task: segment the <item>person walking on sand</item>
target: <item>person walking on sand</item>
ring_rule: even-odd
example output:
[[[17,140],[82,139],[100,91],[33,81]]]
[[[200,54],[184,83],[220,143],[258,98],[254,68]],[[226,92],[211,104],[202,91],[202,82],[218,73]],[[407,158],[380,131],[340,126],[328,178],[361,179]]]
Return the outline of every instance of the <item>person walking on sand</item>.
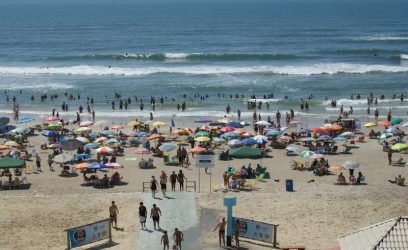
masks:
[[[392,165],[392,150],[390,146],[388,149],[388,153],[387,151],[389,165]]]
[[[169,240],[167,231],[164,231],[164,232],[161,238],[161,243],[163,246],[163,250],[166,250],[167,247],[167,250],[169,250]]]
[[[183,233],[179,230],[177,229],[179,228],[175,228],[174,235],[173,233],[173,238],[175,242],[176,248],[177,246],[179,250],[181,250],[181,243],[184,239]]]
[[[239,248],[239,237],[240,223],[238,219],[236,219],[234,226],[234,236],[236,247]]]
[[[167,176],[165,172],[163,170],[162,173],[160,177],[160,184],[163,196],[164,197],[166,197],[167,183]]]
[[[171,188],[172,191],[175,191],[176,181],[177,183],[177,178],[178,178],[176,173],[175,172],[174,170],[170,176]]]
[[[179,183],[180,187],[180,191],[184,191],[184,179],[186,179],[186,178],[183,173],[182,170],[179,170],[179,172],[177,176],[177,179]]]
[[[41,172],[41,159],[39,155],[40,154],[36,154],[36,162],[37,170]]]
[[[219,222],[216,226],[214,230],[214,233],[218,228],[219,232],[219,245],[221,248],[221,239],[223,243],[224,248],[225,246],[225,230],[227,221],[226,220],[224,216],[221,221],[222,222]]]
[[[152,196],[154,199],[157,191],[157,187],[158,185],[157,181],[153,175],[152,178],[152,179],[150,183],[150,187],[152,192]]]
[[[151,210],[150,217],[151,218],[152,218],[154,226],[154,230],[156,230],[156,223],[157,225],[157,226],[160,230],[159,220],[160,222],[160,217],[162,214],[160,208],[155,205],[157,204],[153,204],[153,206]]]
[[[144,230],[142,229],[147,229],[146,226],[147,210],[145,206],[144,207],[143,202],[140,202],[139,205],[140,205],[139,208],[139,217],[141,225],[141,229]]]
[[[111,221],[111,225],[112,227],[114,222],[114,228],[117,228],[117,217],[119,213],[118,207],[116,206],[115,201],[111,201],[113,202],[110,204],[112,204],[109,208],[110,219]]]

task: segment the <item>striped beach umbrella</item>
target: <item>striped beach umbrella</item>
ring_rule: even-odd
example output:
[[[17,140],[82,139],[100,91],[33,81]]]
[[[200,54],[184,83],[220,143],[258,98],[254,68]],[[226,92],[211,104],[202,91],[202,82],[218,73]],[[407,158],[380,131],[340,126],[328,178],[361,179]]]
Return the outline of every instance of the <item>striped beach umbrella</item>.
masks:
[[[158,148],[162,151],[165,152],[169,152],[174,150],[177,149],[177,145],[169,143],[165,143],[163,144]]]

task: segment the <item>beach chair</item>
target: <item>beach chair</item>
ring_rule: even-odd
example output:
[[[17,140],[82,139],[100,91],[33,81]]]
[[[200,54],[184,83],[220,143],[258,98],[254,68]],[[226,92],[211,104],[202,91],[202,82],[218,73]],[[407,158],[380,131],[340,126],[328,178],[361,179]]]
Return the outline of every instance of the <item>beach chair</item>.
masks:
[[[256,178],[257,181],[263,181],[265,176],[265,173],[260,173]]]

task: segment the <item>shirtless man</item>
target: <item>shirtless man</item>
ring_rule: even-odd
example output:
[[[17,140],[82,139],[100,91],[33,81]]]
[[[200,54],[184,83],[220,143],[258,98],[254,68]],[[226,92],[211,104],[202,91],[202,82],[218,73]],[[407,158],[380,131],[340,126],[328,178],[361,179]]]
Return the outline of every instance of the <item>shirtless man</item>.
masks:
[[[166,250],[167,247],[167,250],[169,250],[169,240],[167,231],[164,231],[164,232],[161,238],[161,244],[163,244],[163,250]]]
[[[156,222],[158,227],[160,230],[159,219],[160,221],[161,212],[160,208],[155,205],[157,204],[153,204],[153,206],[151,210],[150,217],[151,218],[153,219],[154,229],[155,231],[156,229]]]
[[[119,213],[118,207],[116,206],[115,201],[112,201],[112,205],[109,207],[109,211],[110,215],[111,225],[113,226],[112,222],[113,224],[113,221],[115,225],[114,228],[117,228],[117,216]]]
[[[181,250],[181,243],[184,239],[182,238],[184,237],[182,232],[176,228],[175,227],[175,231],[173,235],[173,238],[175,242],[175,245],[179,248],[177,249]]]
[[[167,176],[165,172],[163,170],[162,173],[160,177],[160,184],[163,195],[163,197],[166,197],[166,192],[167,188],[166,183],[167,185]]]
[[[217,229],[218,227],[219,231],[219,244],[221,248],[221,240],[223,241],[223,245],[225,248],[225,229],[227,221],[226,220],[224,216],[221,221],[222,222],[219,222],[216,226],[214,230],[214,233]]]

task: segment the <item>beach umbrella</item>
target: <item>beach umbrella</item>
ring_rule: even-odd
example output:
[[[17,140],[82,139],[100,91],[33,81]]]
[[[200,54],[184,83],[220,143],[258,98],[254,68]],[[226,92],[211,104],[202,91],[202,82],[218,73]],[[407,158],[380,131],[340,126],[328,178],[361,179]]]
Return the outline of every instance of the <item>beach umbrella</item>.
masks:
[[[192,151],[190,152],[197,153],[202,153],[206,151],[206,149],[201,147],[196,146],[190,150]]]
[[[386,120],[381,120],[383,121],[379,121],[378,124],[382,126],[391,126],[390,122],[389,122]]]
[[[235,130],[235,128],[228,126],[224,127],[223,127],[219,130],[222,132],[226,133],[231,132]]]
[[[408,127],[408,122],[407,122],[403,124],[402,127]]]
[[[203,137],[198,137],[194,139],[194,141],[199,142],[207,142],[211,140],[209,137],[207,137],[201,136]]]
[[[98,162],[94,162],[90,164],[85,168],[88,169],[100,169],[105,168],[105,165]]]
[[[157,134],[152,134],[154,135],[150,135],[148,138],[147,136],[147,140],[153,140],[157,139],[164,138],[164,136]]]
[[[210,126],[205,124],[206,125],[203,125],[199,128],[202,130],[209,130],[212,128]]]
[[[55,116],[49,116],[47,119],[47,121],[58,121],[59,119],[59,117]]]
[[[279,141],[283,142],[288,143],[294,140],[290,137],[288,136],[281,136],[279,139]]]
[[[360,165],[361,164],[353,160],[348,160],[350,161],[345,161],[347,162],[343,163],[343,166],[347,169],[355,169],[359,168]]]
[[[18,142],[12,141],[8,141],[3,145],[10,147],[18,147],[21,145],[17,143]]]
[[[107,139],[106,144],[111,144],[118,143],[118,140],[114,138],[112,138],[108,140]]]
[[[208,137],[209,136],[209,132],[203,131],[199,132],[194,135],[197,137]]]
[[[22,117],[24,118],[20,118],[17,122],[19,124],[21,124],[31,122],[35,120],[34,118],[28,117]]]
[[[102,126],[107,125],[107,121],[105,120],[101,120],[96,122],[92,125],[97,126]]]
[[[17,168],[21,168],[25,165],[25,161],[23,160],[18,159],[9,157],[4,157],[0,159],[0,169],[6,169]]]
[[[136,137],[137,136],[137,132],[133,131],[132,131],[125,134],[129,137]]]
[[[247,121],[246,121],[239,122],[242,124],[240,125],[247,126],[251,125],[251,123]]]
[[[82,146],[82,143],[79,141],[75,139],[68,139],[68,140],[57,143],[60,144],[60,148],[64,150],[73,150],[77,149],[77,148]]]
[[[0,151],[7,150],[9,149],[9,146],[5,145],[0,145]]]
[[[316,139],[319,141],[324,141],[332,139],[331,138],[331,137],[327,135],[323,135],[321,136],[320,136]]]
[[[228,142],[229,147],[230,146],[233,147],[240,146],[242,145],[242,141],[235,139],[231,140]]]
[[[260,149],[253,147],[241,147],[237,148],[231,149],[229,151],[229,156],[235,157],[238,158],[252,158],[259,157],[261,156],[261,152]]]
[[[265,134],[268,136],[278,136],[282,134],[283,132],[284,131],[274,130],[270,130]]]
[[[84,137],[76,137],[78,138],[74,138],[84,144],[86,144],[90,142],[89,139],[88,139]]]
[[[233,131],[236,133],[242,135],[242,134],[246,133],[246,131],[242,129],[239,128]]]
[[[391,133],[386,133],[382,134],[379,138],[381,140],[392,137],[394,135]]]
[[[153,153],[151,151],[145,148],[139,148],[135,150],[136,154],[138,154],[142,155],[142,159],[143,159],[143,155],[149,154]]]
[[[243,125],[238,122],[232,121],[234,122],[231,122],[227,123],[227,126],[235,128],[241,128],[245,126]]]
[[[93,125],[93,122],[91,121],[84,121],[80,123],[80,127],[87,127]]]
[[[153,122],[152,125],[153,126],[158,127],[162,126],[166,126],[167,124],[167,123],[160,121],[155,121],[157,122]]]
[[[392,150],[397,151],[401,151],[406,150],[408,149],[408,145],[406,144],[398,143],[394,145],[391,147]]]
[[[267,126],[271,125],[269,122],[265,121],[257,121],[256,124],[259,125],[263,126]]]
[[[132,127],[140,125],[140,122],[136,121],[132,121],[128,123],[127,126]]]
[[[223,134],[222,137],[227,138],[239,138],[240,136],[240,135],[234,132],[230,132]]]
[[[375,122],[369,122],[365,124],[364,127],[373,127],[377,126],[377,123]]]
[[[399,124],[404,120],[401,118],[396,117],[397,118],[392,118],[390,122],[392,126],[393,125]]]
[[[93,130],[91,128],[87,127],[81,127],[75,130],[76,133],[90,132]]]
[[[246,146],[258,144],[258,143],[255,139],[251,138],[247,138],[243,140],[242,140],[241,144],[243,145],[247,145]]]
[[[28,132],[29,131],[25,128],[16,128],[14,129],[9,131],[8,133],[11,134],[24,134]]]
[[[47,129],[50,130],[61,130],[62,129],[62,125],[60,124],[50,124],[52,125],[48,125]]]
[[[243,137],[253,137],[256,135],[250,132],[246,132],[240,135]]]
[[[123,160],[128,161],[135,161],[138,159],[135,157],[127,157]]]
[[[112,130],[120,130],[124,128],[124,126],[122,125],[115,125],[110,128]]]
[[[123,167],[123,166],[118,163],[108,163],[104,165],[105,168],[114,169],[124,168]]]
[[[216,137],[218,138],[213,138],[213,142],[216,143],[222,143],[226,141],[222,138],[220,138]]]
[[[345,137],[349,137],[354,136],[354,133],[353,133],[349,131],[345,132],[344,131],[341,135],[340,133],[340,136]]]
[[[324,157],[324,155],[322,154],[315,154],[311,156],[310,159],[319,159]]]
[[[300,121],[291,121],[291,123],[290,121],[288,125],[292,126],[301,125],[304,123]]]
[[[75,167],[75,169],[83,170],[87,168],[90,164],[88,163],[80,163],[79,165],[78,163]]]
[[[214,127],[215,126],[223,126],[224,124],[225,123],[216,122],[212,122],[207,125]]]
[[[324,127],[325,130],[328,131],[338,131],[343,129],[343,127],[339,125],[335,124],[333,125],[332,125]]]
[[[104,142],[102,141],[109,139],[106,137],[100,137],[96,139],[95,138],[95,142],[99,143],[100,142]]]
[[[335,165],[328,168],[330,169],[328,170],[333,171],[343,171],[347,169],[343,166],[341,165]]]
[[[285,148],[286,150],[291,152],[298,153],[299,151],[299,149],[297,147],[293,146],[289,146]]]
[[[347,138],[340,136],[336,136],[338,137],[333,138],[333,141],[347,141]]]
[[[93,143],[89,143],[83,146],[85,147],[83,148],[88,149],[95,149],[99,147],[99,144]]]
[[[56,156],[55,156],[53,160],[54,162],[59,163],[65,163],[71,161],[72,157],[66,154],[60,154]]]
[[[144,132],[138,132],[137,135],[137,137],[146,137],[150,136],[150,133]]]
[[[255,140],[257,140],[255,141],[259,144],[263,144],[267,143],[268,139],[266,136],[260,135],[258,135],[252,138]]]
[[[221,123],[225,124],[230,122],[233,120],[231,118],[226,117],[218,119],[218,122]]]
[[[398,129],[394,127],[391,127],[385,130],[387,133],[392,133],[393,135],[397,135],[401,133],[402,132]]]
[[[319,134],[321,135],[326,134],[326,130],[322,128],[318,127],[314,127],[316,128],[312,128],[310,131],[314,133]]]
[[[114,153],[114,149],[109,147],[101,147],[97,149],[96,148],[96,152],[100,154],[101,155],[109,155]]]
[[[58,133],[54,131],[50,130],[45,130],[47,131],[43,131],[42,134],[42,135],[47,137],[51,137],[53,138],[58,136]]]
[[[177,145],[169,143],[165,143],[163,144],[158,148],[162,151],[165,152],[169,152],[174,150],[177,149]]]
[[[107,136],[114,135],[118,134],[117,131],[107,130],[101,130],[103,131],[99,131],[99,135],[100,134],[104,136]]]
[[[303,138],[302,141],[305,142],[311,142],[315,140],[314,138],[310,137],[305,137],[307,138]]]
[[[2,126],[6,125],[10,122],[10,118],[6,117],[1,117],[0,120],[0,126]]]
[[[304,151],[303,150],[300,154],[301,157],[305,158],[309,158],[316,153],[313,152],[308,150]]]

